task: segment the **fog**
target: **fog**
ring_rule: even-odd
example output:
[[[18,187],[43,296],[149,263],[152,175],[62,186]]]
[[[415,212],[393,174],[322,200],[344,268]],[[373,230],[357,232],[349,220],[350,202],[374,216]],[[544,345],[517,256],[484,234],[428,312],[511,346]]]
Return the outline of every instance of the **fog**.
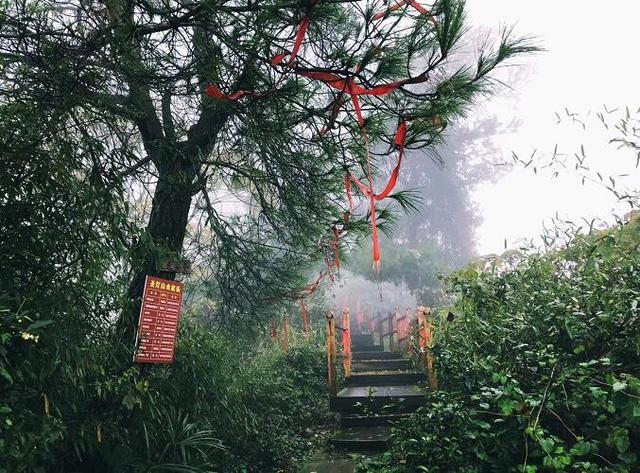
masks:
[[[611,0],[604,10],[601,2],[569,0],[562,1],[516,2],[502,0],[468,0],[469,23],[476,28],[495,29],[500,24],[515,24],[517,32],[537,36],[545,51],[521,62],[522,74],[511,90],[504,90],[495,97],[479,104],[471,120],[484,116],[498,116],[504,123],[514,119],[521,124],[517,129],[491,138],[491,142],[497,149],[500,160],[511,161],[512,150],[527,159],[536,148],[540,154],[551,153],[556,146],[570,156],[584,145],[590,164],[604,176],[630,172],[635,175],[635,158],[608,144],[610,135],[594,124],[595,113],[628,106],[635,110],[640,103],[640,94],[636,83],[638,67],[636,62],[638,39],[637,19],[640,13],[640,3],[626,0]],[[587,182],[583,185],[579,173],[560,173],[555,179],[552,173],[533,173],[533,167],[514,166],[500,181],[480,183],[473,191],[472,198],[478,207],[481,220],[476,233],[478,253],[499,253],[503,251],[505,238],[510,249],[537,237],[557,212],[561,219],[574,220],[599,218],[609,222],[614,212],[623,213],[629,210],[629,206],[621,205],[613,195],[596,182]],[[565,108],[586,120],[586,130],[567,119]]]
[[[422,259],[421,264],[430,267],[432,273],[447,273],[481,256],[527,245],[541,246],[541,233],[559,221],[570,221],[585,227],[606,225],[630,210],[628,202],[618,199],[607,187],[611,181],[620,193],[634,193],[638,174],[635,154],[610,143],[616,122],[627,105],[635,112],[640,102],[636,80],[638,67],[634,60],[639,38],[636,22],[640,12],[640,3],[621,0],[608,2],[606,16],[600,3],[569,0],[562,2],[515,2],[504,0],[469,0],[467,4],[471,36],[497,35],[501,26],[514,24],[517,34],[535,36],[544,51],[500,71],[495,95],[479,102],[467,119],[448,130],[447,144],[437,149],[437,158],[419,151],[408,153],[400,184],[401,190],[414,190],[422,198],[419,213],[402,217],[387,248],[383,248],[381,276],[361,266],[358,271],[368,279],[344,271],[342,279],[330,289],[330,302],[338,307],[371,304],[383,312],[399,306],[431,302],[418,288],[373,281],[402,280],[402,266],[408,257],[399,255],[402,250]],[[612,126],[606,130],[598,113]],[[426,286],[440,287],[432,280]]]
[[[392,312],[397,308],[403,312],[408,308],[414,309],[417,304],[416,297],[412,294],[405,284],[396,284],[388,282],[375,282],[346,270],[342,270],[339,279],[327,288],[325,296],[328,305],[336,314],[346,307],[350,309],[352,313],[363,312],[371,317]]]

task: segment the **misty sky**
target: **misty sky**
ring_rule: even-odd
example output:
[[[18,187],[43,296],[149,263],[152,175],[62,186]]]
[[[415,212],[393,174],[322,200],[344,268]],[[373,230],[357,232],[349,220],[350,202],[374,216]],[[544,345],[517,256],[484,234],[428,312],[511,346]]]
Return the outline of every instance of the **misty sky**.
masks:
[[[522,125],[513,133],[494,138],[504,161],[510,161],[512,151],[526,158],[534,151],[551,153],[557,143],[560,150],[573,153],[583,143],[590,160],[610,175],[635,163],[635,159],[607,144],[609,137],[595,121],[585,130],[565,118],[558,124],[555,112],[562,114],[565,107],[582,114],[602,110],[604,104],[610,107],[628,106],[635,110],[640,104],[637,71],[640,67],[638,60],[640,2],[632,0],[611,0],[605,3],[588,0],[537,1],[533,2],[506,0],[468,0],[469,24],[484,29],[515,24],[517,32],[537,35],[546,51],[529,60],[520,61],[524,66],[524,73],[515,75],[517,80],[512,91],[503,91],[498,98],[484,101],[477,110],[477,114],[497,115],[503,123],[517,118]],[[536,237],[540,233],[543,221],[547,221],[558,211],[561,217],[573,219],[596,216],[607,218],[616,203],[616,198],[597,185],[581,185],[580,176],[568,174],[552,179],[550,173],[535,176],[531,168],[517,167],[498,182],[480,185],[473,197],[480,207],[483,221],[477,233],[480,254],[503,252],[505,237],[510,248],[516,246],[519,239]],[[629,206],[618,209],[623,213],[629,210]]]

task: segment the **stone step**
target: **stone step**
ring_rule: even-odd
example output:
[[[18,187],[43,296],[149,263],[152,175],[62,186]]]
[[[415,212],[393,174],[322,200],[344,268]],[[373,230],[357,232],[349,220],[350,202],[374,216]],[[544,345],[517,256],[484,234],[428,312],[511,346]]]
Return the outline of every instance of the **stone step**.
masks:
[[[353,360],[371,360],[394,359],[403,359],[402,355],[397,353],[377,350],[365,351],[358,350],[357,352],[352,350]]]
[[[374,345],[373,335],[371,334],[352,334],[351,337],[351,341],[352,345]]]
[[[423,373],[418,373],[411,371],[400,371],[391,370],[387,371],[374,371],[354,372],[350,377],[346,379],[347,386],[378,386],[391,385],[414,384],[422,383],[426,381],[426,375]]]
[[[309,460],[301,469],[300,473],[353,473],[355,468],[354,460],[347,458],[320,458],[316,457]]]
[[[330,409],[345,414],[368,415],[378,413],[389,414],[394,413],[409,412],[426,403],[426,389],[419,385],[394,385],[392,386],[348,387],[340,391],[337,396],[330,399]]]
[[[342,428],[349,427],[384,426],[388,426],[407,417],[407,414],[390,414],[388,415],[375,415],[371,416],[359,415],[345,415],[340,417],[340,425]]]
[[[330,441],[333,446],[339,449],[347,449],[352,452],[378,452],[384,450],[388,447],[390,436],[390,427],[386,426],[372,426],[370,427],[348,427],[343,429],[334,437]]]
[[[384,348],[380,345],[356,345],[352,344],[351,348],[353,353],[354,352],[375,352],[379,353],[384,352]]]
[[[355,372],[371,371],[394,370],[410,370],[411,366],[409,360],[403,359],[393,359],[389,360],[380,360],[358,361],[352,361],[352,370]]]

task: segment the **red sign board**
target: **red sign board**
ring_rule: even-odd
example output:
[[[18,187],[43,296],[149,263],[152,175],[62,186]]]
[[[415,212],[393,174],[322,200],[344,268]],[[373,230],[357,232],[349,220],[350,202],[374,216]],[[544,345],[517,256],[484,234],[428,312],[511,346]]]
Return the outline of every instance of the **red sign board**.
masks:
[[[184,284],[179,282],[167,280],[146,275],[141,311],[139,317],[139,321],[134,362],[139,363],[172,363],[174,359],[174,354],[181,306],[184,289]]]

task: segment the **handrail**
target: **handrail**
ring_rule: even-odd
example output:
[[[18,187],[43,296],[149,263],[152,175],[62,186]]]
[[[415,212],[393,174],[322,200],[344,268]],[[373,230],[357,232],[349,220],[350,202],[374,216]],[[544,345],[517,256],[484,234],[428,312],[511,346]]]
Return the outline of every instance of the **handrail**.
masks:
[[[419,343],[420,353],[422,354],[428,378],[430,389],[435,392],[438,388],[438,384],[437,375],[434,367],[435,359],[432,351],[433,345],[433,321],[431,317],[433,313],[431,309],[421,306],[417,308],[418,315]]]
[[[326,315],[327,354],[327,369],[329,393],[330,397],[335,397],[337,394],[337,372],[335,363],[337,355],[335,336],[335,316],[330,310]]]
[[[384,339],[389,337],[389,347],[392,351],[403,341],[411,339],[407,346],[409,351],[413,351],[422,359],[427,375],[430,389],[434,391],[438,389],[438,382],[435,367],[435,358],[432,350],[434,343],[433,311],[420,305],[417,309],[417,320],[410,315],[409,308],[404,315],[400,315],[399,309],[385,317],[380,317],[375,321],[374,332],[378,333],[380,343],[384,345]],[[342,334],[342,355],[345,377],[351,377],[352,353],[351,348],[350,312],[348,308],[343,308],[341,320],[342,326],[338,326],[333,312],[329,311],[326,315],[327,369],[329,395],[334,398],[337,394],[337,371],[336,364],[337,354],[336,331],[340,330]],[[414,331],[410,329],[413,320],[417,321],[417,338]],[[285,338],[288,338],[287,316],[285,313]],[[382,330],[386,321],[388,328]]]
[[[398,307],[395,312],[391,313],[385,317],[378,318],[376,326],[379,338],[380,344],[384,346],[384,341],[388,336],[389,342],[389,347],[390,351],[395,350],[397,344],[395,336],[397,332],[397,323]],[[384,330],[383,326],[386,322],[386,327]]]
[[[289,336],[288,315],[286,311],[285,310],[283,317],[283,348],[286,355],[288,354],[289,350]]]
[[[410,328],[412,320],[408,307],[403,315],[397,317],[396,322],[397,339],[399,344],[411,338]]]
[[[351,340],[350,317],[350,312],[348,308],[344,308],[342,312],[342,321],[343,333],[342,331],[343,339],[342,347],[343,353],[343,363],[345,378],[351,378],[351,364],[352,360],[351,349]]]

